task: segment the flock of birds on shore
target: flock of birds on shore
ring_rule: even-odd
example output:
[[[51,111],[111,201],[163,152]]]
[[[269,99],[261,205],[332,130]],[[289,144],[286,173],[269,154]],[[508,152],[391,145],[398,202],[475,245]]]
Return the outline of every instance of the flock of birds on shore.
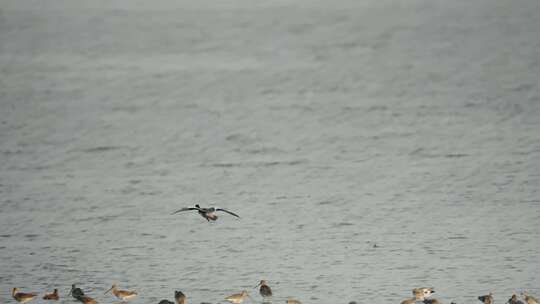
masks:
[[[433,288],[414,288],[412,291],[413,297],[403,300],[400,304],[413,304],[417,303],[432,304],[442,304],[439,300],[429,297],[435,292]],[[118,299],[124,303],[137,297],[138,293],[135,291],[119,290],[114,283],[111,288],[107,290],[104,294],[111,292]],[[96,300],[86,294],[73,283],[69,295],[84,304],[99,304]],[[259,292],[263,299],[263,303],[271,303],[272,291],[265,280],[261,280],[254,288],[259,287]],[[12,293],[13,298],[20,303],[26,303],[37,297],[37,293],[26,293],[18,292],[18,288],[13,288]],[[540,304],[535,298],[523,292],[522,294],[525,303],[519,300],[517,295],[514,293],[506,303],[511,304]],[[242,292],[226,297],[225,300],[232,304],[242,304],[245,299],[249,298],[254,301],[245,289]],[[175,291],[174,296],[175,302],[167,300],[162,300],[157,304],[187,304],[187,297],[182,291]],[[478,299],[484,304],[494,304],[494,299],[491,293],[487,295],[479,296]],[[43,300],[59,300],[58,290],[54,289],[53,293],[47,294],[43,296]],[[300,301],[290,298],[285,302],[288,304],[302,304]],[[358,304],[353,301],[348,304]],[[210,304],[204,302],[200,304]],[[455,304],[453,301],[451,304]]]
[[[137,291],[122,290],[118,289],[116,284],[113,284],[111,288],[107,290],[104,294],[111,292],[118,299],[124,303],[137,297],[138,295]],[[70,296],[84,304],[98,304],[98,302],[93,298],[85,294],[82,289],[73,284],[68,296]],[[35,299],[38,295],[35,293],[29,293],[19,292],[17,287],[12,289],[12,297],[18,302],[23,304]],[[272,299],[272,291],[265,280],[261,280],[254,288],[259,287],[259,292],[265,301],[263,303],[271,303],[266,300]],[[245,299],[249,298],[253,300],[247,291],[245,289],[239,293],[231,295],[225,298],[225,300],[232,304],[242,304]],[[162,300],[157,304],[187,304],[187,297],[182,291],[175,291],[174,297],[176,302],[172,302],[168,300]],[[52,293],[46,294],[41,298],[45,300],[60,300],[57,288]],[[302,304],[300,301],[290,298],[285,302],[288,304]],[[204,302],[203,304],[210,304]]]
[[[434,292],[434,288],[427,288],[414,288],[412,291],[413,297],[402,301],[401,304],[414,304],[419,302],[426,304],[441,304],[443,303],[434,298],[430,298]],[[484,304],[494,304],[494,298],[492,293],[486,295],[478,296],[478,300]],[[531,296],[526,293],[522,293],[523,298],[527,304],[540,304],[538,300],[532,296]],[[520,301],[517,295],[513,294],[507,301],[506,303],[511,304],[524,304],[524,302]],[[348,304],[357,304],[352,302]],[[451,302],[451,304],[455,304],[457,303]]]
[[[172,213],[173,214],[188,211],[195,211],[209,222],[218,220],[217,212],[225,212],[240,219],[240,216],[235,213],[222,208],[211,207],[207,208],[200,207],[198,204],[193,207],[182,208]],[[438,300],[430,297],[435,292],[433,288],[424,288],[414,288],[412,291],[413,297],[404,300],[399,304],[413,304],[417,303],[430,304],[443,304]],[[110,292],[118,299],[124,303],[137,297],[138,293],[135,291],[119,290],[115,284],[103,294]],[[84,304],[99,304],[95,299],[87,295],[73,283],[69,295]],[[18,302],[24,304],[38,297],[36,293],[27,293],[19,292],[17,288],[12,288],[12,297]],[[263,299],[263,303],[271,303],[272,291],[265,280],[261,280],[254,288],[259,287],[259,292]],[[226,297],[225,300],[232,304],[242,304],[247,297],[254,301],[245,289],[239,293]],[[168,300],[162,300],[157,304],[187,304],[187,297],[182,291],[175,291],[174,295],[175,303]],[[478,299],[484,304],[494,304],[493,294],[488,295],[479,296]],[[47,300],[59,300],[58,290],[54,289],[52,293],[43,295],[42,299]],[[521,294],[527,304],[540,304],[538,300],[525,293]],[[513,294],[506,303],[511,304],[526,304],[519,300],[517,295]],[[301,302],[292,298],[286,300],[286,304],[302,304]],[[358,304],[353,301],[348,304]],[[200,304],[210,304],[204,302]],[[451,304],[457,304],[452,301]]]

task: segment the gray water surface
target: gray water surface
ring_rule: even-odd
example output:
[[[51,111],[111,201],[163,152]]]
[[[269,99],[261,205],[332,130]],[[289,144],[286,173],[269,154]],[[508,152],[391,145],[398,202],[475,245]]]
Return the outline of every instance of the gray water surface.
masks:
[[[103,292],[116,281],[122,289],[136,289],[141,296],[132,303],[157,303],[179,289],[188,295],[190,303],[221,302],[224,297],[247,288],[259,302],[260,298],[253,286],[265,278],[274,291],[274,303],[282,303],[289,295],[307,303],[400,303],[414,287],[433,286],[442,302],[476,303],[476,296],[493,292],[496,303],[503,303],[514,293],[525,291],[540,296],[540,2],[535,0],[425,1],[209,1],[197,2],[87,1],[0,1],[0,303],[12,303],[11,287],[43,293],[59,287],[63,303],[74,303],[66,295],[74,282],[101,303],[117,302]],[[208,223],[196,214],[169,215],[173,210],[194,204],[222,206],[240,214],[241,220],[223,213],[216,223]]]

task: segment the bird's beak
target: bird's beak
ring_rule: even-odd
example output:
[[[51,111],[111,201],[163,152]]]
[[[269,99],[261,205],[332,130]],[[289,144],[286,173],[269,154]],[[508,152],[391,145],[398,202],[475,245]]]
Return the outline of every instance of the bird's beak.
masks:
[[[256,288],[261,285],[260,281],[255,287],[252,288]]]
[[[112,287],[103,294],[106,294],[114,288]]]
[[[73,295],[72,294],[72,290],[71,289],[68,295],[69,296]]]

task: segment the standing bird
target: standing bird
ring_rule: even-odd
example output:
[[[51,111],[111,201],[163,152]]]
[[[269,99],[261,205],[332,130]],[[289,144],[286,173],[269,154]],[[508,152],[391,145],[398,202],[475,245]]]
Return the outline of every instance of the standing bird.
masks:
[[[161,304],[187,304],[187,299],[184,293],[180,291],[175,291],[174,297],[175,299],[175,303],[172,302],[167,300],[162,300],[158,303]]]
[[[98,302],[94,299],[88,296],[84,295],[77,297],[76,299],[84,304],[98,304]]]
[[[82,296],[84,296],[84,292],[79,288],[77,288],[75,284],[72,284],[72,287],[69,294],[73,296],[76,300],[77,299]]]
[[[427,288],[423,287],[425,288],[415,288],[412,290],[413,298],[407,299],[402,301],[401,304],[413,304],[417,301],[423,301],[433,293],[436,292],[431,288]]]
[[[532,296],[529,295],[524,292],[522,294],[527,304],[540,304],[538,300]]]
[[[123,301],[127,301],[132,299],[136,297],[138,292],[134,291],[118,290],[116,284],[113,284],[111,288],[104,293],[105,294],[112,290],[112,293],[119,299]]]
[[[18,288],[13,288],[12,291],[12,297],[18,302],[22,303],[26,303],[34,299],[37,295],[38,294],[32,293],[27,293],[17,292],[18,290]]]
[[[487,295],[479,296],[478,299],[479,300],[483,303],[486,304],[493,304],[493,298],[492,293],[490,293]]]
[[[509,299],[507,303],[510,304],[524,304],[523,302],[519,300],[516,294],[513,294],[510,299]]]
[[[54,289],[53,293],[47,294],[44,296],[43,297],[44,300],[59,300],[58,290],[56,289]]]
[[[261,280],[259,284],[255,286],[255,288],[259,286],[260,286],[259,291],[260,295],[264,298],[271,297],[272,295],[272,291],[270,287],[267,284],[265,280]]]
[[[184,293],[183,293],[180,291],[175,291],[175,300],[176,304],[187,304],[187,298]]]
[[[241,304],[244,300],[246,297],[250,297],[247,291],[243,290],[242,292],[238,294],[234,294],[224,299],[231,303],[236,304]]]
[[[197,203],[194,207],[186,207],[178,210],[170,214],[172,215],[181,212],[188,211],[192,211],[196,210],[199,214],[209,222],[212,221],[216,221],[218,217],[215,213],[215,212],[220,211],[225,212],[234,216],[240,218],[238,215],[232,212],[225,209],[213,207],[205,208],[200,207]]]

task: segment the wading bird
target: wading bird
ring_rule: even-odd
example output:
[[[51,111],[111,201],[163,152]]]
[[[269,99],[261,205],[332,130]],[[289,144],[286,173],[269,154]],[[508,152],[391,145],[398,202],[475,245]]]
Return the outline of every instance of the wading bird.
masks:
[[[493,304],[493,297],[491,292],[490,294],[481,296],[478,297],[478,301],[479,299],[482,303],[487,304]]]
[[[178,210],[170,214],[172,215],[180,212],[189,211],[198,211],[199,214],[209,222],[212,221],[216,221],[218,217],[218,216],[214,213],[218,211],[225,212],[236,217],[241,218],[236,214],[234,213],[225,209],[213,207],[205,208],[200,207],[197,203],[194,207],[186,207]]]
[[[527,304],[539,304],[539,301],[535,298],[534,297],[527,294],[528,293],[523,292],[522,294]]]
[[[271,297],[272,295],[272,291],[270,287],[267,284],[265,280],[261,280],[259,284],[254,287],[255,288],[259,286],[260,286],[259,291],[260,295],[264,298]]]
[[[244,300],[246,297],[250,297],[247,291],[245,291],[245,290],[238,294],[234,294],[224,299],[231,303],[236,304],[241,304]]]
[[[75,284],[72,284],[72,287],[69,294],[73,296],[76,300],[77,299],[82,296],[84,296],[84,292],[79,288],[77,288]]]
[[[98,304],[98,302],[94,299],[88,296],[84,295],[77,297],[76,299],[84,304]]]
[[[38,294],[32,293],[28,293],[18,292],[18,288],[13,288],[12,291],[12,296],[17,302],[24,303],[28,302],[34,299],[37,295]]]
[[[414,288],[412,291],[414,297],[409,299],[407,299],[401,302],[401,304],[413,304],[417,301],[422,301],[426,298],[430,296],[431,296],[431,294],[435,292],[432,288]]]
[[[44,300],[57,300],[59,299],[58,290],[56,289],[54,289],[53,293],[47,294],[44,296],[43,297]]]
[[[105,294],[106,294],[111,291],[117,298],[123,301],[127,301],[132,299],[136,297],[138,292],[134,291],[118,290],[116,284],[113,284],[111,288],[104,293]]]
[[[167,300],[162,300],[158,303],[161,304],[187,304],[187,299],[185,295],[185,294],[180,291],[175,291],[175,296],[174,294],[175,299],[175,303],[172,302]]]
[[[524,304],[523,302],[519,300],[516,294],[513,294],[509,300],[508,299],[507,303],[512,304]]]

